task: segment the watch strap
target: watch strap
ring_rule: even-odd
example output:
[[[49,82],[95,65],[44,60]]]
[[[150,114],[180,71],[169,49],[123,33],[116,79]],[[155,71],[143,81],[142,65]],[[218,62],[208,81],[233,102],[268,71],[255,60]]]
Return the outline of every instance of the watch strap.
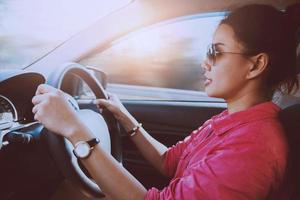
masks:
[[[92,148],[97,145],[100,141],[99,138],[94,138],[92,139],[87,141],[88,145],[89,143],[90,148]]]

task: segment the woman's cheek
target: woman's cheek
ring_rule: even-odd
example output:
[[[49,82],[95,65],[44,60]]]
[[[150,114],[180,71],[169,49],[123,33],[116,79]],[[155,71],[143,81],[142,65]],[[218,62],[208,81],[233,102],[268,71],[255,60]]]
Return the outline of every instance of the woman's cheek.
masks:
[[[206,92],[208,96],[213,97],[217,97],[221,98],[220,96],[222,92],[223,88],[222,90],[222,84],[219,84],[219,81],[221,80],[215,80],[217,79],[213,80],[210,83],[206,84],[205,91]]]
[[[208,96],[213,97],[222,98],[223,94],[226,89],[224,84],[226,84],[226,77],[224,77],[224,74],[223,74],[217,70],[213,70],[215,71],[212,71],[211,81],[206,83],[205,92],[206,92]]]

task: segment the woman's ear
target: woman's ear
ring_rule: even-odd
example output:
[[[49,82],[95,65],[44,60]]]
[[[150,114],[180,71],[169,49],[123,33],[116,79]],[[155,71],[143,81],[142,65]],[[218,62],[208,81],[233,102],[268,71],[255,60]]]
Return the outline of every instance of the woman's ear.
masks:
[[[265,72],[268,64],[269,62],[269,56],[265,53],[261,53],[257,55],[250,58],[252,60],[252,64],[251,62],[250,67],[246,77],[247,79],[251,79],[255,78],[259,76]]]

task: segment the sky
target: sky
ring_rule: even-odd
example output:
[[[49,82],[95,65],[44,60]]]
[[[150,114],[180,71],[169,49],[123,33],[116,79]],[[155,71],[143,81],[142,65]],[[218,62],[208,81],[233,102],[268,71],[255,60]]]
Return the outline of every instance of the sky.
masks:
[[[116,8],[129,1],[129,0],[75,0],[0,0],[1,12],[0,16],[1,28],[1,33],[4,34],[33,35],[40,38],[49,38],[48,35],[55,36],[54,38],[59,38],[63,36],[67,36],[89,25]]]
[[[87,27],[96,21],[114,10],[127,4],[131,0],[45,0],[0,0],[0,68],[21,68],[48,51],[67,39],[79,31]],[[21,49],[26,49],[26,51],[21,51]]]

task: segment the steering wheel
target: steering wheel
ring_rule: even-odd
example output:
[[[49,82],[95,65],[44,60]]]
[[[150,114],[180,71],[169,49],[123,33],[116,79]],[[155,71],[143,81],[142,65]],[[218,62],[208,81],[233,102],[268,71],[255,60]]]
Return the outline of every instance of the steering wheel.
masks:
[[[103,197],[104,195],[100,188],[98,186],[88,174],[88,173],[80,163],[80,161],[72,154],[73,147],[71,143],[64,138],[53,133],[46,129],[44,129],[42,135],[44,136],[45,140],[49,147],[49,150],[59,169],[67,180],[68,180],[84,193],[89,196],[94,197]],[[99,138],[102,149],[113,156],[121,163],[122,159],[120,139],[120,131],[118,122],[108,110],[104,110],[101,116],[101,114],[90,109],[80,109],[76,101],[70,96],[69,100],[76,110],[78,115],[86,126],[92,131],[95,136]],[[84,67],[76,63],[71,63],[60,71],[58,71],[49,79],[51,84],[62,90],[62,82],[66,76],[71,74],[79,77],[88,85],[97,98],[107,98],[106,94],[104,89],[97,79]]]

